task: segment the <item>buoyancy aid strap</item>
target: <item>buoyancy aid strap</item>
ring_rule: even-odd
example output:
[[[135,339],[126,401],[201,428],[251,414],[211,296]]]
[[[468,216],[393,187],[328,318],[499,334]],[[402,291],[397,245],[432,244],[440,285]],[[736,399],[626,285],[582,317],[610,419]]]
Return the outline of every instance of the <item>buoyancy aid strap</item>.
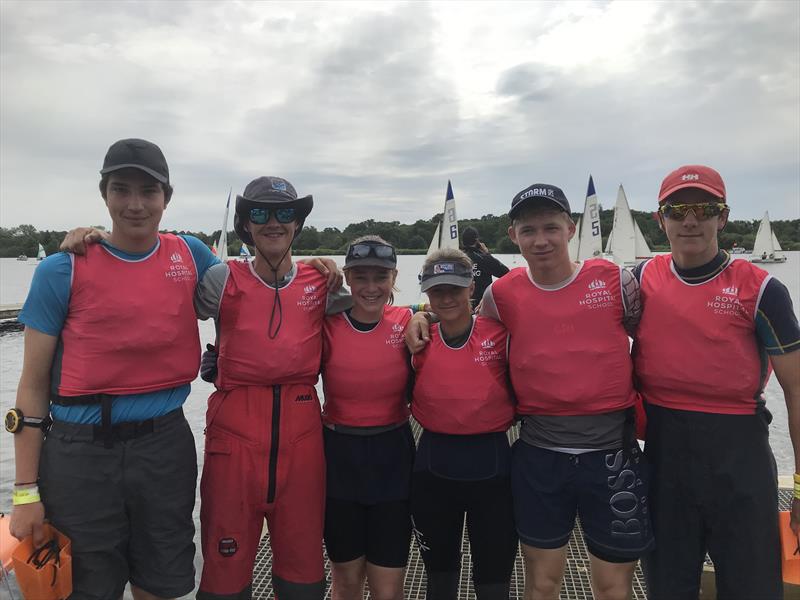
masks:
[[[112,405],[115,395],[98,393],[76,396],[63,396],[55,394],[51,397],[51,403],[66,406],[101,404],[101,418],[100,433],[99,437],[103,440],[104,447],[108,449],[113,447],[113,435],[111,417],[112,409]]]

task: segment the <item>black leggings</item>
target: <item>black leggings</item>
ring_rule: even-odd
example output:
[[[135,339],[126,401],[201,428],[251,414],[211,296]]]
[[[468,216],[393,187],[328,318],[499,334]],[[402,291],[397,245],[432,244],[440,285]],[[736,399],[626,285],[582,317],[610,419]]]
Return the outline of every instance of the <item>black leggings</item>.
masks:
[[[411,509],[415,536],[428,576],[428,598],[455,598],[461,564],[461,543],[465,512],[473,564],[472,573],[476,590],[494,588],[499,585],[506,589],[509,584],[518,546],[518,539],[514,522],[510,478],[506,476],[477,481],[461,481],[442,478],[425,471],[417,471],[412,476]],[[444,586],[435,584],[446,580]]]

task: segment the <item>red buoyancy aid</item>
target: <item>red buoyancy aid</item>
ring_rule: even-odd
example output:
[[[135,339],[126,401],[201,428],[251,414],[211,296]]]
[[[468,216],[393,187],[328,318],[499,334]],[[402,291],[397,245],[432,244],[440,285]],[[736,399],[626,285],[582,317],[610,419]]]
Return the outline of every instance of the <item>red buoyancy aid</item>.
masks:
[[[638,387],[646,402],[673,409],[729,414],[752,414],[762,401],[761,395],[769,374],[768,363],[762,365],[755,329],[755,316],[759,298],[769,279],[767,272],[743,260],[732,260],[715,278],[699,284],[687,284],[673,270],[671,255],[658,255],[644,265],[641,275],[642,318],[638,327],[634,347],[634,358]]]
[[[193,255],[183,238],[170,234],[159,234],[159,242],[151,254],[140,260],[127,260],[116,256],[102,244],[89,244],[84,256],[73,255],[73,272],[68,311],[61,334],[63,350],[59,376],[55,377],[58,394],[66,397],[93,394],[138,394],[180,386],[193,381],[199,372],[200,344],[193,299],[198,277]]]
[[[412,315],[408,308],[386,306],[381,320],[372,331],[360,331],[354,328],[344,313],[330,316],[325,319],[322,370],[324,393],[323,422],[356,427],[382,426],[403,422],[409,415],[406,396],[410,374],[410,370],[403,332]]]
[[[619,266],[603,259],[585,260],[571,282],[556,290],[542,290],[532,282],[526,268],[518,268],[492,284],[492,293],[500,318],[510,333],[510,375],[517,401],[517,412],[521,414],[552,415],[588,415],[606,413],[630,407],[635,403],[636,395],[633,384],[629,339],[622,323],[624,312]]]
[[[507,431],[514,419],[514,404],[507,373],[507,331],[499,322],[481,316],[474,318],[469,340],[460,348],[450,348],[442,339],[439,323],[431,327],[431,340],[423,351],[411,357],[416,374],[411,406],[414,417],[426,430],[439,433],[467,435]]]
[[[219,390],[228,390],[240,386],[262,386],[303,383],[313,385],[317,382],[322,346],[322,327],[327,298],[326,278],[310,265],[297,262],[295,277],[279,291],[282,313],[276,311],[282,320],[276,339],[270,339],[268,333],[271,309],[275,300],[276,290],[265,283],[255,272],[251,262],[229,261],[229,273],[220,302],[219,315],[219,341],[218,372],[215,384]]]

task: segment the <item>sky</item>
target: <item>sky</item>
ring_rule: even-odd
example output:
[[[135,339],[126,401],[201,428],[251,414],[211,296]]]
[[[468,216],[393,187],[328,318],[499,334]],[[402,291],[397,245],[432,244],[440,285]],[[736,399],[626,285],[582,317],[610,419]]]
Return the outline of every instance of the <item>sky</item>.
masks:
[[[800,2],[773,0],[754,2],[475,2],[415,3],[143,2],[2,2],[0,6],[0,227],[29,223],[42,230],[111,223],[96,186],[105,151],[117,139],[136,137],[155,141],[166,154],[175,193],[162,222],[163,228],[211,232],[220,228],[228,191],[241,192],[250,180],[263,175],[285,176],[302,195],[313,194],[315,205],[306,225],[339,227],[368,218],[409,223],[441,213],[448,179],[452,182],[460,218],[506,213],[514,193],[537,181],[562,187],[576,212],[581,212],[590,173],[603,208],[612,208],[621,183],[634,210],[654,210],[661,179],[682,164],[707,164],[719,170],[726,182],[732,219],[757,219],[768,209],[772,219],[800,219]]]

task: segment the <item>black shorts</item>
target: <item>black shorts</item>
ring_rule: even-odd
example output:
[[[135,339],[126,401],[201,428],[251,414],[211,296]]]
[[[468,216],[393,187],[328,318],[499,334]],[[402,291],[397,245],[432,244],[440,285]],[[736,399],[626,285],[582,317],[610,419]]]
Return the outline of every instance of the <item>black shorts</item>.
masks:
[[[359,435],[335,431],[328,428],[323,428],[327,475],[326,480],[326,497],[367,505],[386,502],[407,501],[410,495],[410,480],[414,461],[415,447],[410,425],[406,423],[394,429],[373,435]]]
[[[368,562],[381,567],[396,568],[406,567],[411,539],[411,521],[408,501],[385,502],[369,505],[328,497],[326,501],[326,507],[324,537],[328,556],[333,563],[346,562],[365,556]]]
[[[70,538],[72,543],[73,598],[120,598],[127,582],[157,596],[172,598],[187,594],[194,589],[194,524],[192,513],[195,503],[197,464],[194,438],[182,410],[178,409],[154,420],[154,432],[126,441],[115,441],[112,448],[105,448],[102,442],[93,441],[95,426],[55,422],[45,441],[40,461],[40,486],[47,517],[54,526]]]
[[[521,542],[537,548],[554,549],[567,545],[574,527],[576,514],[579,515],[588,551],[601,560],[618,563],[635,561],[654,545],[648,506],[648,471],[642,454],[636,446],[627,458],[622,449],[594,451],[576,455],[539,448],[519,440],[514,444],[512,459],[512,484],[517,528]]]

